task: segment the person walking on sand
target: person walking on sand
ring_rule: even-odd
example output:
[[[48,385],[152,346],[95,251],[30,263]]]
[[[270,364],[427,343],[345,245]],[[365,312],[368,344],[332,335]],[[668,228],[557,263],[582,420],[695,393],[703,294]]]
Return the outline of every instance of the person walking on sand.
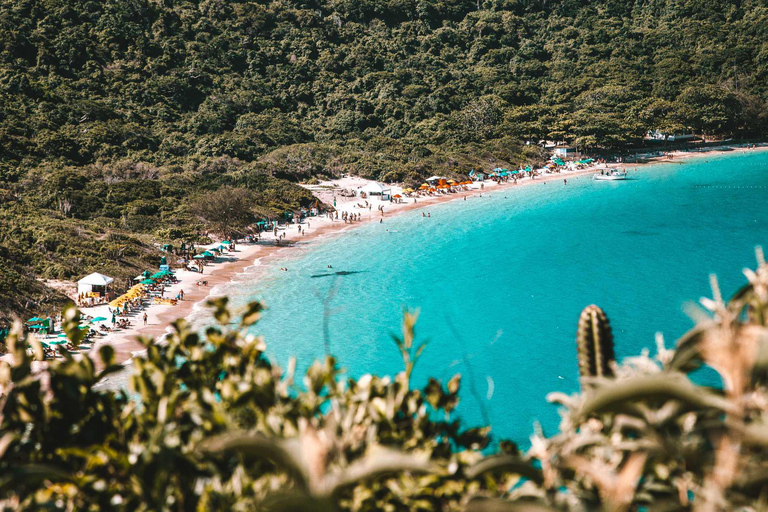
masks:
[[[182,288],[179,293],[181,299],[183,300],[184,298],[184,292]]]
[[[143,323],[145,327],[147,324],[148,317],[146,312],[144,312],[143,317]]]

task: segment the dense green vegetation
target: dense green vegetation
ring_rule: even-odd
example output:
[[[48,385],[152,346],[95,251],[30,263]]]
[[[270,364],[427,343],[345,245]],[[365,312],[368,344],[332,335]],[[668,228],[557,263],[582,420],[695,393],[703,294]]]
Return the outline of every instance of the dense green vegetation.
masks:
[[[186,210],[189,196],[226,184],[256,191],[261,211],[280,212],[311,200],[306,193],[286,182],[350,172],[391,181],[414,180],[419,176],[541,160],[542,151],[524,141],[565,140],[587,148],[612,150],[638,143],[646,129],[691,129],[711,136],[762,137],[768,122],[768,4],[763,0],[594,1],[500,0],[294,0],[241,2],[169,0],[160,1],[6,0],[0,3],[0,263],[0,310],[9,311],[8,298],[37,287],[29,279],[34,275],[68,278],[109,262],[110,258],[93,258],[95,236],[118,236],[147,242],[194,235],[204,228]],[[113,259],[131,272],[139,262],[122,256]],[[42,238],[59,229],[58,251]],[[138,241],[129,243],[136,257],[144,251]],[[114,253],[119,248],[99,246],[102,253]]]
[[[13,359],[0,361],[0,510],[220,511],[309,511],[584,512],[763,510],[768,486],[768,393],[765,386],[768,367],[768,267],[759,251],[757,271],[745,270],[749,282],[726,303],[713,279],[713,299],[702,298],[701,321],[669,351],[660,342],[655,358],[645,354],[616,364],[609,320],[597,306],[586,307],[579,320],[577,343],[582,392],[571,396],[553,392],[548,399],[564,406],[560,430],[553,433],[534,432],[530,449],[521,454],[513,443],[498,440],[489,427],[465,429],[458,418],[460,375],[443,382],[431,379],[418,388],[410,377],[424,347],[414,330],[416,315],[406,313],[397,346],[403,356],[404,370],[393,377],[364,376],[354,381],[340,372],[332,356],[313,364],[303,376],[294,375],[294,363],[284,370],[268,362],[264,340],[252,334],[262,308],[255,303],[234,315],[223,298],[211,303],[217,323],[201,335],[180,319],[164,344],[146,338],[147,354],[135,358],[129,396],[97,385],[107,376],[118,370],[109,345],[100,349],[101,367],[88,357],[32,364],[43,353],[39,341],[22,337],[20,322],[7,342]],[[688,374],[706,363],[722,377],[722,390],[695,385]],[[75,344],[83,335],[77,310],[65,311],[64,329]],[[529,421],[509,409],[505,421]]]

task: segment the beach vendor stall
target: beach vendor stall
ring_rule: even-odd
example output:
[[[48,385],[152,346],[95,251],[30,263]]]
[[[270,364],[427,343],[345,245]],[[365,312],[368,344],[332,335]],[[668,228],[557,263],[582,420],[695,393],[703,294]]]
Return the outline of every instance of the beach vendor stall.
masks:
[[[386,200],[390,200],[391,196],[391,189],[386,186],[376,182],[370,182],[365,186],[361,189],[361,193],[361,197],[366,197],[373,199],[374,197],[378,197],[382,201]],[[364,196],[362,194],[366,194]]]
[[[92,273],[78,281],[78,297],[90,302],[99,303],[108,299],[109,290],[109,286],[115,279],[99,273]]]

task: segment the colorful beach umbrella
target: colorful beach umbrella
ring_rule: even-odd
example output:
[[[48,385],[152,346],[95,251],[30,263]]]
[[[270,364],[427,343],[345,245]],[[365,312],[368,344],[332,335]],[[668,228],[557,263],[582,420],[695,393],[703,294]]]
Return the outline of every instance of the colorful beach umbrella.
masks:
[[[99,322],[108,320],[106,319],[108,318],[101,316],[100,316],[91,320],[91,323]]]

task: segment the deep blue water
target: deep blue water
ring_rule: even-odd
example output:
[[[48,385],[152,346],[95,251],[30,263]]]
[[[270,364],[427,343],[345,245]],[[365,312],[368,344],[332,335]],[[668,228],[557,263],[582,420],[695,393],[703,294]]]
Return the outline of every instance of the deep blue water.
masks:
[[[418,386],[430,375],[447,381],[456,372],[464,376],[459,414],[468,426],[483,423],[479,398],[488,412],[495,434],[526,444],[534,421],[540,421],[546,433],[553,433],[559,422],[557,408],[544,400],[549,391],[575,392],[579,387],[574,335],[580,310],[592,303],[602,306],[613,324],[618,358],[637,354],[646,346],[655,353],[654,333],[663,332],[668,346],[692,325],[682,310],[684,304],[710,294],[707,274],[716,273],[726,294],[732,293],[744,280],[740,269],[754,266],[754,246],[768,242],[765,210],[768,197],[768,154],[736,152],[725,157],[704,157],[684,163],[641,168],[626,182],[595,182],[586,177],[511,189],[428,208],[432,218],[422,218],[419,209],[312,243],[276,266],[288,265],[289,273],[270,268],[227,289],[236,305],[260,298],[269,308],[255,330],[265,336],[271,357],[284,366],[290,356],[297,356],[300,370],[323,355],[323,302],[331,292],[329,324],[332,351],[350,375],[395,374],[403,367],[390,333],[398,333],[403,307],[420,308],[417,337],[430,342],[414,373]],[[328,266],[347,275],[329,275]],[[495,391],[488,399],[489,376]]]

